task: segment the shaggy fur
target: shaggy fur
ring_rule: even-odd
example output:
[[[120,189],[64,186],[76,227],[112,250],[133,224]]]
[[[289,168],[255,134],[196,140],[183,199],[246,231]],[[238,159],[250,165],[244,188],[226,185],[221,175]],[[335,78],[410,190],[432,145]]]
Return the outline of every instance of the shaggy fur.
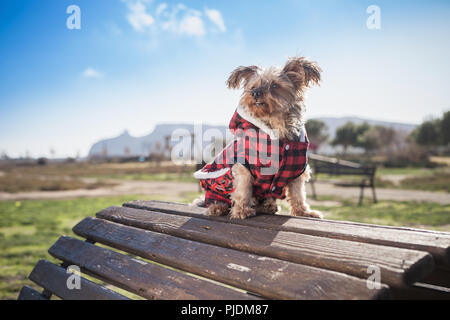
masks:
[[[312,84],[319,84],[321,70],[317,64],[303,57],[295,57],[289,59],[281,70],[273,67],[263,70],[257,66],[239,67],[232,72],[227,81],[228,88],[238,89],[243,85],[243,93],[240,100],[240,105],[244,107],[245,111],[262,122],[277,133],[280,139],[293,139],[299,135],[299,128],[306,122],[303,116],[304,108],[304,91]],[[232,204],[231,211],[227,204],[221,203],[211,204],[208,208],[208,215],[221,215],[231,212],[230,217],[242,219],[254,215],[256,211],[261,213],[274,214],[278,209],[274,198],[266,199],[259,203],[251,196],[253,179],[249,171],[241,164],[235,164],[232,168],[234,190],[231,196]],[[308,166],[304,173],[287,185],[287,199],[291,207],[291,215],[322,218],[321,213],[310,209],[306,201],[305,183],[309,178],[310,170]]]

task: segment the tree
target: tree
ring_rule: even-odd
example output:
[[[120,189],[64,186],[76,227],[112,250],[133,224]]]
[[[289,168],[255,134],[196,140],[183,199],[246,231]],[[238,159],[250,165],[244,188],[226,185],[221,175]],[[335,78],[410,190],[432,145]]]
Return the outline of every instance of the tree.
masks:
[[[440,119],[433,119],[424,122],[412,132],[412,137],[416,143],[425,147],[433,146],[437,146],[442,144],[442,136],[441,132],[442,122]]]
[[[342,145],[344,149],[344,154],[346,153],[349,146],[357,146],[358,144],[358,135],[362,130],[352,122],[350,121],[344,125],[340,127],[336,130],[336,134],[334,139],[331,144],[334,146],[338,145]]]
[[[319,120],[309,120],[306,124],[306,128],[310,142],[315,148],[316,149],[329,138],[328,129],[325,123]]]
[[[361,125],[357,125],[350,121],[344,125],[340,127],[336,130],[336,135],[334,139],[331,144],[335,146],[338,145],[342,145],[344,149],[344,154],[346,153],[349,146],[360,147],[364,148],[369,147],[368,142],[364,141],[363,136],[368,132],[371,127],[367,122],[362,123]]]
[[[383,126],[371,126],[360,135],[358,137],[358,146],[364,148],[366,152],[372,152],[378,150],[382,150],[390,147],[390,145],[396,141],[396,131],[392,128],[387,127]]]
[[[365,122],[358,126],[356,126],[356,134],[358,137],[363,135],[372,127],[366,122]]]
[[[378,127],[375,127],[375,126],[370,128],[366,131],[362,135],[358,136],[358,142],[357,144],[361,147],[365,149],[365,151],[369,153],[374,151],[378,149],[382,146],[382,141],[380,138],[380,133]]]
[[[441,126],[442,142],[444,145],[448,145],[450,142],[450,110],[446,112],[443,115],[441,122]]]

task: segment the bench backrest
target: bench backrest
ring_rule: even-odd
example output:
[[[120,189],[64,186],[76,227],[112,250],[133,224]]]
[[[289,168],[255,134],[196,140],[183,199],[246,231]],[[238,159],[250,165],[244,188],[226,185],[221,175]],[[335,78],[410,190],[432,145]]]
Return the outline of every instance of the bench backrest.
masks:
[[[309,157],[311,163],[315,174],[324,173],[322,174],[339,175],[361,175],[368,176],[372,178],[375,176],[376,166],[368,166],[362,165],[357,163],[344,160],[337,159],[314,154],[310,154]]]

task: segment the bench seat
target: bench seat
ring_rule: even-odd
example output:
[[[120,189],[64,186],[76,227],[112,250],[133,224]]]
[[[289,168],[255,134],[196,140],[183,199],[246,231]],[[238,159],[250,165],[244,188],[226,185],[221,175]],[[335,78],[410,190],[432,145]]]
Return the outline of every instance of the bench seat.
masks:
[[[450,299],[450,233],[425,230],[276,215],[260,215],[244,220],[231,220],[227,217],[208,217],[205,209],[182,204],[157,201],[131,201],[120,207],[110,207],[84,219],[73,228],[74,233],[86,241],[67,236],[61,236],[49,250],[50,255],[62,262],[60,266],[44,260],[39,261],[29,278],[43,289],[41,293],[26,285],[20,292],[19,299],[45,300],[54,295],[63,299],[129,299],[113,289],[119,288],[145,299],[219,299],[237,300],[282,299],[358,299],[417,298]],[[81,269],[80,289],[68,289],[66,282],[72,274],[65,271],[70,264]],[[379,271],[379,286],[374,286],[368,280],[374,269]],[[87,280],[88,275],[109,285],[109,287]]]

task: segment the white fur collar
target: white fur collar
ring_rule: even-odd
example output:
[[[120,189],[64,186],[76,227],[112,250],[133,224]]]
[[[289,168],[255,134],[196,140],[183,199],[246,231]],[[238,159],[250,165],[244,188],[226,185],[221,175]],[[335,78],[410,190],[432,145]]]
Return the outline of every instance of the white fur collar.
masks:
[[[280,138],[277,132],[273,130],[269,127],[262,121],[258,119],[253,116],[241,105],[240,104],[237,108],[237,113],[243,118],[268,134],[272,140],[276,140]],[[300,128],[300,137],[299,137],[301,142],[306,142],[306,131],[305,126],[303,123]]]
[[[269,127],[262,121],[258,119],[253,116],[241,105],[240,104],[237,108],[237,113],[243,118],[257,127],[262,130],[269,135],[271,139],[275,140],[279,138],[279,135]]]
[[[217,178],[227,173],[230,169],[231,168],[227,167],[217,170],[218,171],[206,172],[202,171],[203,169],[203,168],[199,170],[194,173],[194,177],[197,179],[210,179]]]

